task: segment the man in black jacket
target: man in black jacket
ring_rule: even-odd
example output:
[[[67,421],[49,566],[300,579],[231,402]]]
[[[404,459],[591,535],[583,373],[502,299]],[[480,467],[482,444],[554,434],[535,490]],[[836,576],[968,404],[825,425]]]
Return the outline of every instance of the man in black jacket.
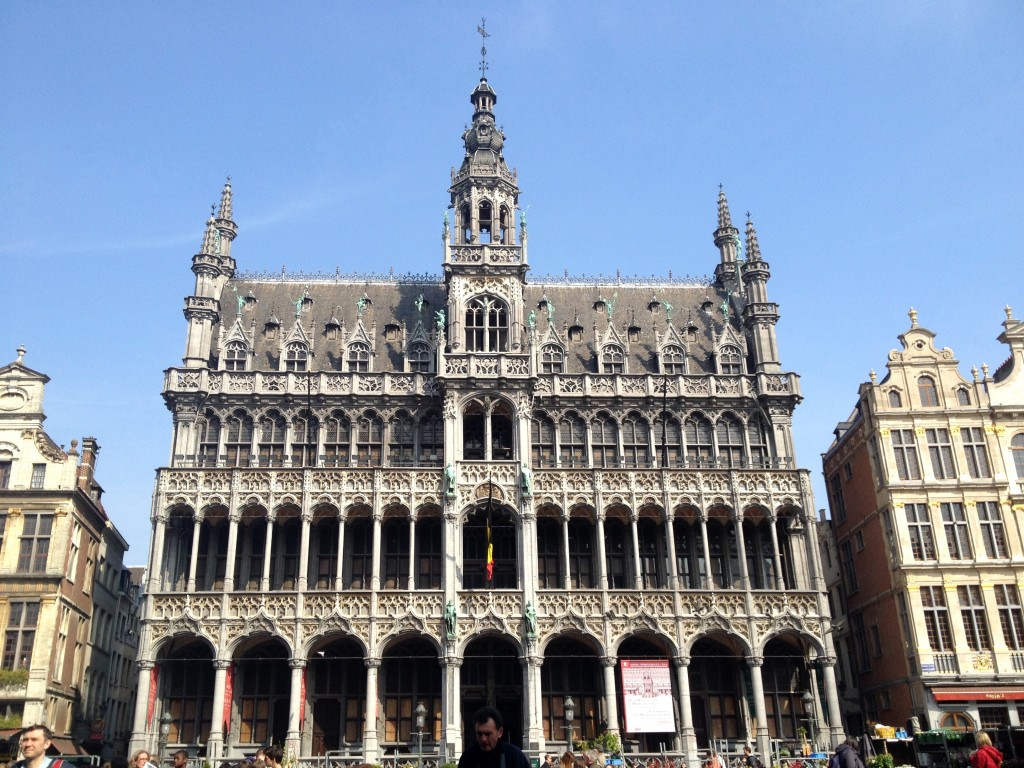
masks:
[[[475,744],[465,750],[458,763],[459,768],[530,768],[529,761],[523,752],[517,747],[502,739],[504,733],[502,716],[497,709],[490,707],[483,707],[474,714]]]

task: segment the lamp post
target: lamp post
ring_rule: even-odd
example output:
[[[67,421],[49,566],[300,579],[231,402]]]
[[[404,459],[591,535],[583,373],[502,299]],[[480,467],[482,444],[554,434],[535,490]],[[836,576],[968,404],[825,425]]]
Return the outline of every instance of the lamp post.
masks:
[[[814,704],[814,698],[809,690],[804,692],[801,698],[803,703],[807,722],[808,722],[808,733],[812,747],[816,744],[816,720]]]
[[[414,711],[415,715],[415,723],[418,731],[414,734],[418,737],[418,767],[422,768],[423,762],[423,746],[424,730],[426,719],[427,710],[422,701],[420,701]]]
[[[575,704],[570,695],[564,699],[563,705],[566,723],[564,727],[567,731],[567,738],[568,746],[567,751],[573,753],[573,736],[574,726]]]
[[[165,710],[161,715],[159,728],[158,751],[159,756],[156,762],[158,766],[162,763],[166,752],[172,721],[172,717],[169,712]]]

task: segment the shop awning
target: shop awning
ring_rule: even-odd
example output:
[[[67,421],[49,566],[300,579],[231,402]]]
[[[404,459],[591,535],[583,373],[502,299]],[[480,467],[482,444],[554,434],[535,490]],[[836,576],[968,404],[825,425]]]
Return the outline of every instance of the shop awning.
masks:
[[[957,701],[1024,700],[1024,688],[1008,688],[992,686],[985,686],[981,687],[961,687],[933,688],[932,693],[937,702]]]

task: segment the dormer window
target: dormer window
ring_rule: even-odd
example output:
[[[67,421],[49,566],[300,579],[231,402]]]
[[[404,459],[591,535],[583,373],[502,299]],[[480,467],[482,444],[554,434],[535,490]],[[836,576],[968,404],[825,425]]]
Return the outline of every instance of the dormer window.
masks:
[[[568,337],[570,342],[582,342],[583,336],[583,327],[579,325],[574,325],[568,329]]]
[[[662,373],[668,375],[678,375],[685,374],[685,356],[682,348],[676,345],[668,345],[662,349],[661,356],[661,365]]]
[[[307,369],[308,357],[308,350],[305,344],[298,342],[292,342],[287,345],[285,353],[285,370],[291,372],[305,372]]]
[[[620,374],[625,372],[625,356],[623,348],[614,344],[605,346],[602,350],[601,365],[601,373],[606,374]]]
[[[508,345],[509,316],[507,305],[499,299],[489,296],[481,296],[469,302],[466,312],[465,331],[467,352],[496,352],[507,351]]]
[[[233,341],[228,343],[225,351],[224,370],[229,371],[245,371],[247,366],[248,349],[246,344],[240,341]]]
[[[418,342],[411,345],[407,354],[408,366],[408,370],[411,372],[429,373],[431,369],[431,351],[426,343]]]
[[[723,375],[740,375],[742,372],[742,357],[738,348],[728,345],[721,348],[719,355],[719,361],[720,373]]]
[[[562,348],[556,344],[547,344],[542,347],[541,354],[541,372],[547,374],[558,374],[563,373],[564,355]]]
[[[386,324],[384,330],[384,335],[386,340],[391,341],[396,341],[399,337],[401,327],[396,324]]]
[[[348,346],[347,366],[348,372],[369,372],[370,349],[369,345],[363,342],[354,342]]]
[[[902,398],[900,392],[894,388],[888,391],[888,399],[889,407],[894,408],[902,408]]]

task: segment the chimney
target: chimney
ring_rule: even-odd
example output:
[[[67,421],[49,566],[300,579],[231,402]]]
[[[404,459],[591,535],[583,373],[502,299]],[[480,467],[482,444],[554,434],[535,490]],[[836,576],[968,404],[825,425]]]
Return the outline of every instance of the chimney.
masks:
[[[78,488],[87,494],[91,495],[93,488],[96,459],[100,449],[96,439],[93,437],[83,437],[81,446],[82,450],[81,459],[78,470],[77,481]]]

